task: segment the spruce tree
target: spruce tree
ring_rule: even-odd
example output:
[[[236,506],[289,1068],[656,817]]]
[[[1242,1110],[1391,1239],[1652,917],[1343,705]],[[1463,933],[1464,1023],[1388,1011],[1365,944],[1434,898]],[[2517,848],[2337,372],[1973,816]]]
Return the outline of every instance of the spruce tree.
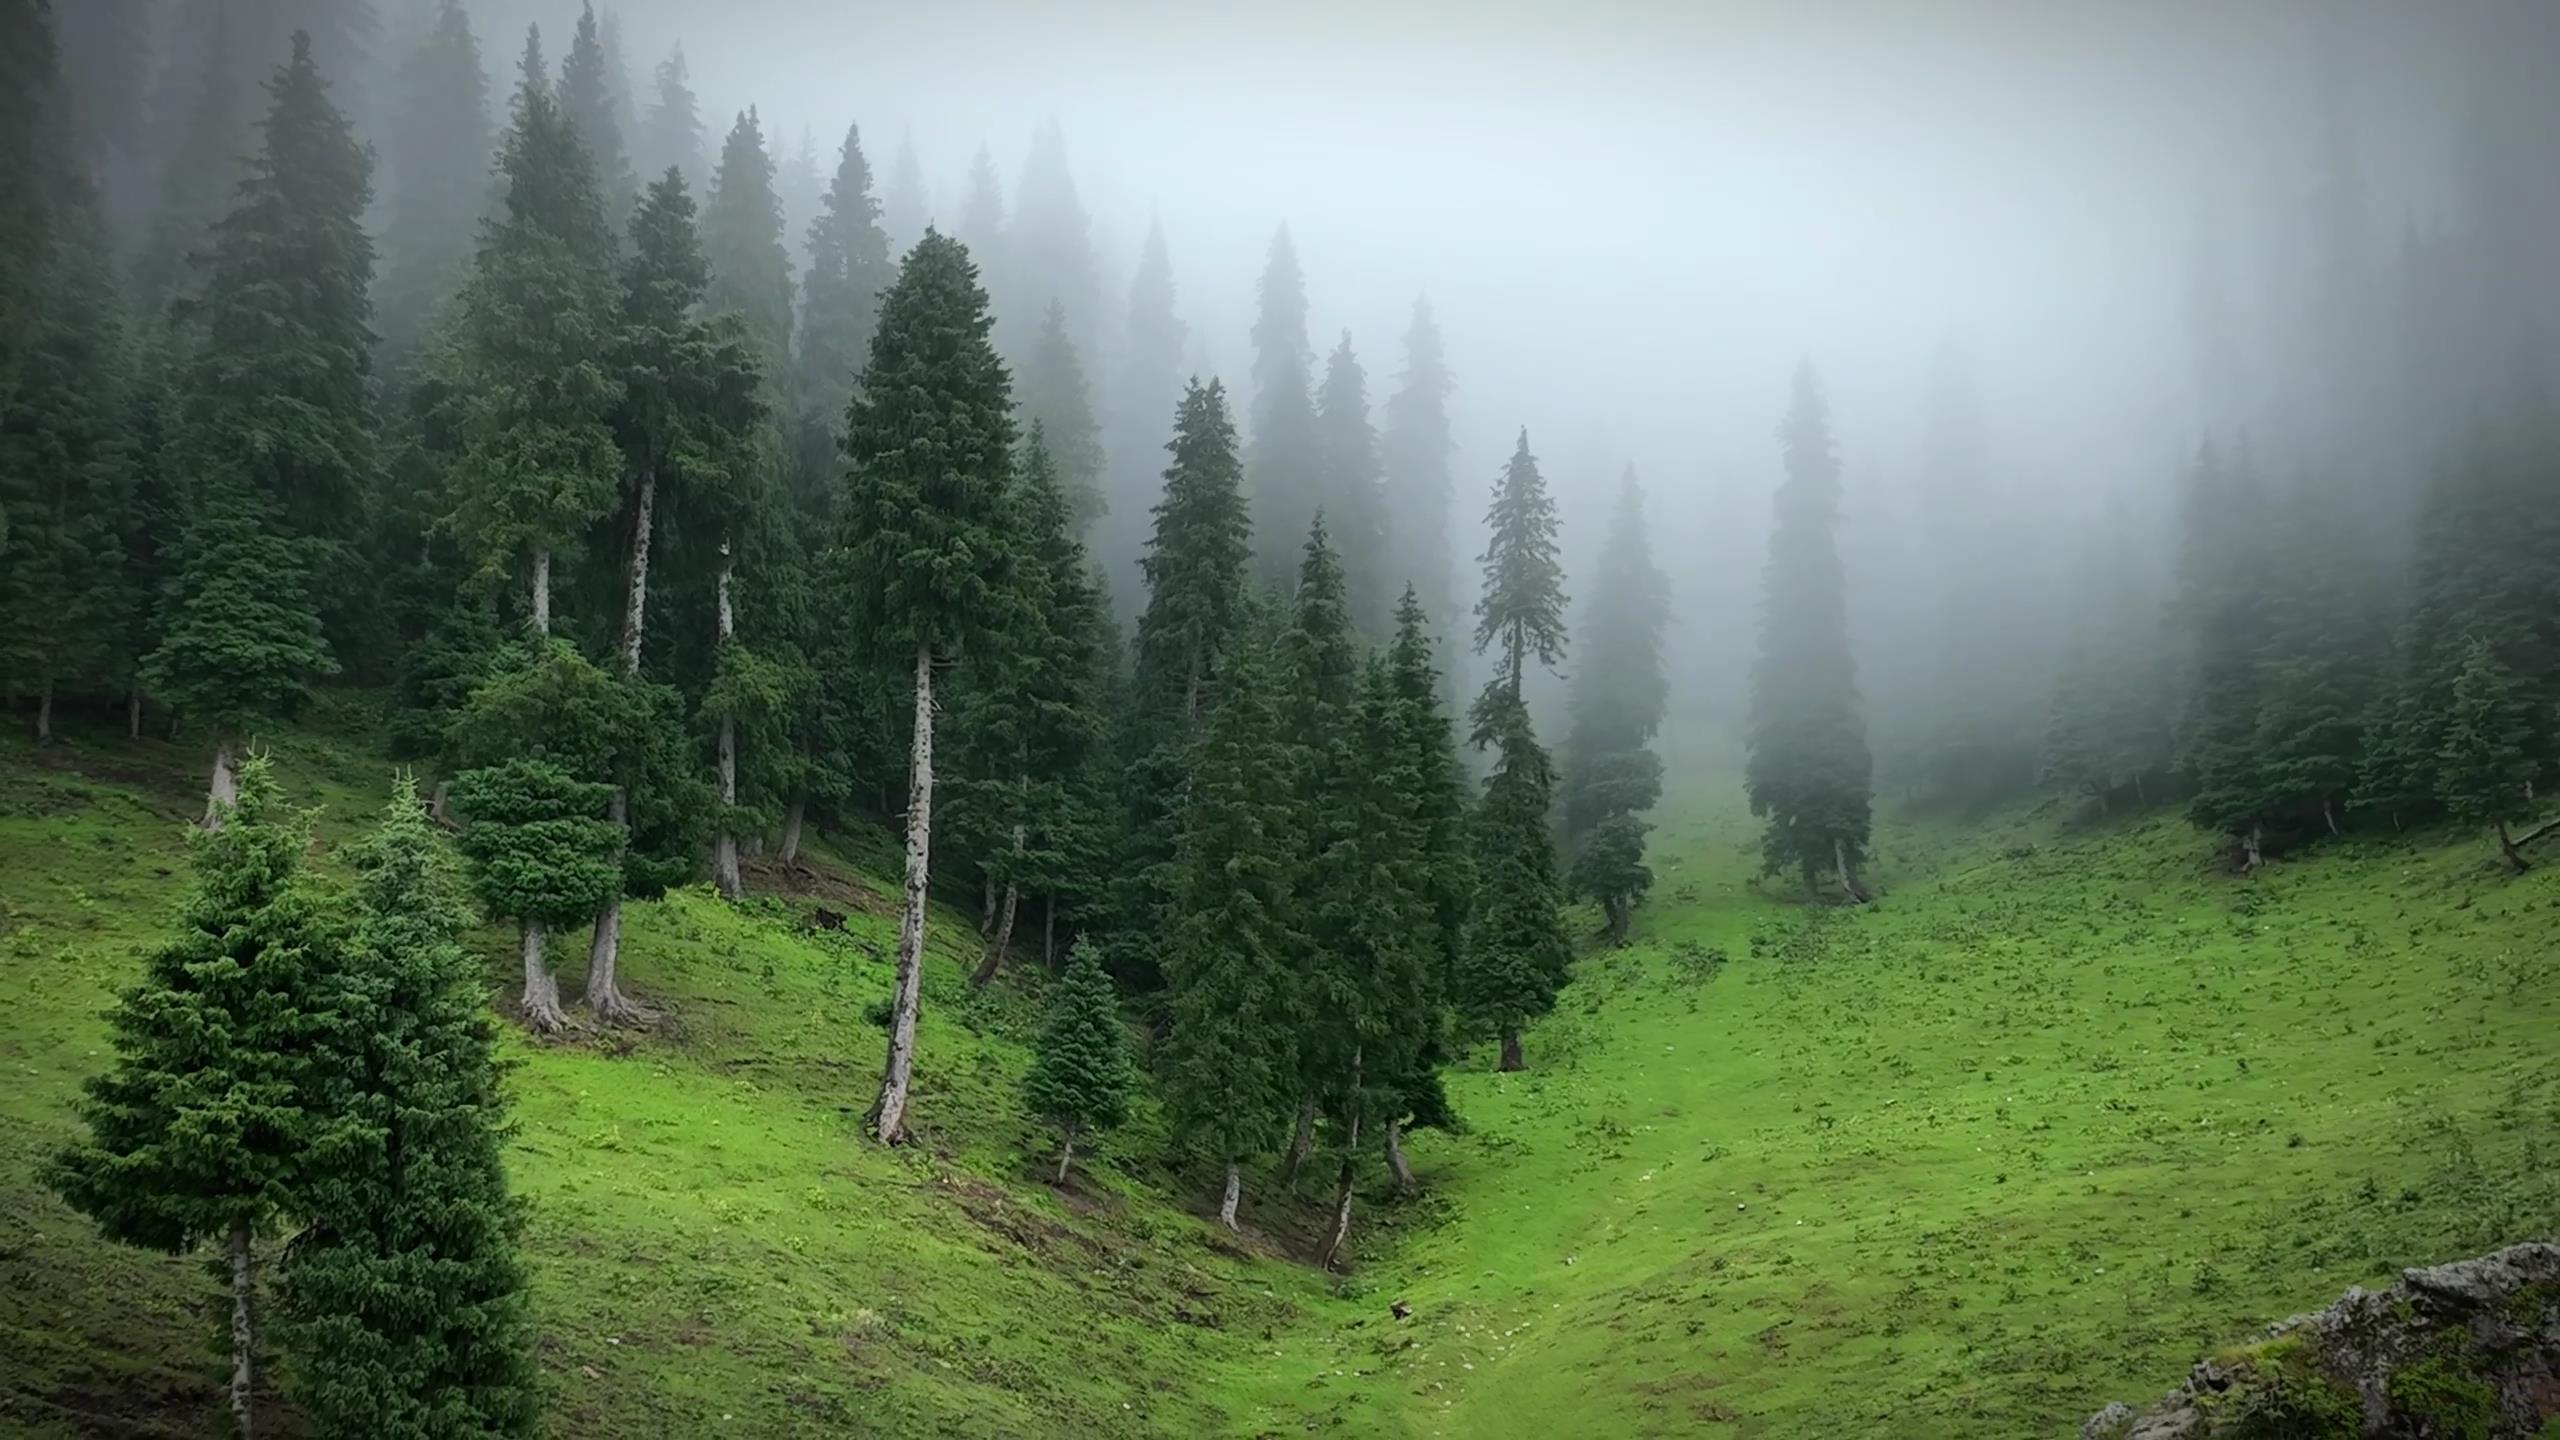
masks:
[[[914,247],[930,220],[931,204],[910,133],[902,133],[883,198],[881,225],[894,253],[901,253]]]
[[[1600,560],[1571,694],[1571,725],[1563,752],[1561,814],[1565,842],[1573,854],[1568,876],[1573,890],[1599,904],[1607,918],[1607,940],[1621,943],[1628,935],[1632,908],[1649,888],[1652,874],[1643,864],[1645,824],[1637,818],[1660,798],[1661,764],[1649,748],[1664,719],[1668,696],[1661,646],[1670,611],[1667,582],[1651,556],[1642,490],[1630,465],[1624,476]]]
[[[1020,420],[1026,430],[1037,427],[1044,435],[1057,478],[1069,507],[1069,533],[1081,539],[1103,511],[1104,456],[1092,412],[1085,370],[1068,328],[1068,317],[1062,303],[1051,301],[1019,375]]]
[[[1321,501],[1345,570],[1347,606],[1353,623],[1360,634],[1382,643],[1391,629],[1392,596],[1412,577],[1392,573],[1394,554],[1383,492],[1377,435],[1369,420],[1365,373],[1345,332],[1329,359],[1316,404],[1317,447]]]
[[[1424,1014],[1430,1029],[1399,1074],[1385,1064],[1377,1069],[1385,1148],[1399,1185],[1412,1183],[1401,1149],[1401,1134],[1409,1124],[1438,1124],[1446,1119],[1446,1103],[1436,1072],[1447,1056],[1446,1019],[1474,889],[1464,777],[1459,766],[1445,686],[1434,665],[1434,628],[1414,587],[1408,585],[1398,606],[1396,635],[1385,653],[1393,704],[1388,722],[1373,727],[1393,748],[1393,755],[1377,763],[1412,800],[1412,826],[1425,908],[1418,928],[1424,955]]]
[[[1006,214],[1001,184],[990,149],[982,142],[974,153],[954,234],[977,258],[977,263],[991,275],[987,288],[993,293],[1004,293],[994,280],[1004,275],[1003,255],[1006,238]]]
[[[2186,642],[2185,710],[2180,720],[2179,763],[2192,789],[2188,813],[2197,825],[2228,835],[2245,868],[2260,863],[2273,796],[2267,752],[2260,746],[2259,717],[2264,710],[2271,626],[2267,589],[2270,570],[2267,504],[2247,462],[2225,463],[2209,445],[2199,453],[2191,482],[2175,614]]]
[[[1259,286],[1257,318],[1252,330],[1254,395],[1248,468],[1254,525],[1263,542],[1258,568],[1266,585],[1284,586],[1294,567],[1291,551],[1295,538],[1304,535],[1321,499],[1321,455],[1310,388],[1312,352],[1308,337],[1304,278],[1287,227],[1276,231]]]
[[[1131,1086],[1127,1033],[1118,1013],[1116,993],[1098,946],[1089,940],[1075,947],[1063,977],[1050,998],[1048,1014],[1023,1081],[1024,1098],[1035,1116],[1055,1131],[1061,1144],[1053,1184],[1065,1185],[1077,1142],[1096,1132],[1114,1128],[1126,1120]]]
[[[1121,618],[1132,623],[1145,594],[1135,566],[1150,532],[1152,508],[1161,491],[1165,420],[1181,396],[1180,367],[1186,331],[1174,312],[1174,282],[1161,221],[1152,217],[1127,297],[1120,343],[1112,369],[1106,446],[1110,468],[1095,546],[1115,593],[1130,607]]]
[[[1845,578],[1835,534],[1840,498],[1840,474],[1823,393],[1809,365],[1797,373],[1790,411],[1780,431],[1786,474],[1778,489],[1762,598],[1760,645],[1748,713],[1746,787],[1752,813],[1766,820],[1762,848],[1764,874],[1795,870],[1810,890],[1826,868],[1853,902],[1867,899],[1857,876],[1870,836],[1873,770],[1846,627]]]
[[[159,160],[149,230],[136,257],[133,289],[136,313],[158,324],[172,299],[195,292],[188,258],[202,246],[206,232],[221,217],[242,176],[252,146],[253,90],[242,59],[253,52],[228,6],[198,4],[184,13],[184,30],[162,71],[155,153]]]
[[[1185,759],[1189,782],[1180,797],[1180,833],[1160,943],[1170,1025],[1158,1050],[1168,1115],[1177,1143],[1224,1168],[1220,1223],[1236,1229],[1242,1161],[1266,1148],[1278,1136],[1299,1075],[1292,1032],[1296,1003],[1293,959],[1304,942],[1294,906],[1305,814],[1296,790],[1300,757],[1280,718],[1280,679],[1271,639],[1256,634],[1226,652],[1220,699]]]
[[[848,481],[838,507],[846,620],[864,642],[890,654],[903,650],[913,669],[913,702],[904,894],[892,1034],[874,1125],[881,1141],[894,1145],[905,1137],[922,960],[931,839],[935,670],[1002,629],[1013,598],[1014,549],[1008,533],[1012,433],[1010,381],[990,342],[986,296],[964,245],[928,230],[884,300],[880,325],[847,418]]]
[[[617,233],[630,217],[638,189],[625,146],[625,125],[620,114],[628,84],[617,56],[609,51],[593,4],[583,3],[569,49],[561,65],[557,95],[560,111],[586,152],[611,234]]]
[[[1500,1067],[1508,1072],[1526,1068],[1520,1034],[1527,1021],[1549,1012],[1568,974],[1572,952],[1565,932],[1549,820],[1555,786],[1550,760],[1535,738],[1526,706],[1497,686],[1478,703],[1477,732],[1497,755],[1474,814],[1472,842],[1475,894],[1462,941],[1452,998],[1471,1025],[1500,1039]]]
[[[1558,552],[1556,511],[1523,429],[1495,489],[1486,520],[1490,535],[1481,558],[1485,588],[1476,606],[1475,653],[1499,646],[1498,667],[1472,715],[1473,743],[1481,750],[1499,738],[1503,707],[1524,705],[1524,673],[1531,658],[1552,669],[1564,658],[1567,634],[1564,617],[1567,600]]]
[[[184,376],[172,466],[186,478],[175,577],[163,600],[160,645],[145,667],[159,697],[200,723],[213,748],[210,824],[231,794],[233,757],[252,726],[289,710],[312,679],[337,668],[321,632],[321,596],[355,586],[351,547],[364,501],[376,484],[368,300],[374,253],[360,222],[369,199],[369,159],[328,97],[306,38],[297,37],[291,62],[271,82],[263,145],[204,258],[201,297],[192,310],[198,348]]]
[[[835,174],[806,237],[810,263],[803,284],[798,328],[799,432],[795,486],[804,516],[822,521],[824,503],[832,492],[839,442],[837,430],[878,322],[880,300],[896,275],[858,128],[848,127]]]
[[[2452,686],[2437,763],[2437,798],[2454,817],[2469,824],[2493,828],[2503,858],[2519,874],[2527,868],[2512,825],[2533,815],[2532,783],[2537,769],[2528,749],[2532,734],[2527,691],[2500,662],[2485,639],[2476,638],[2468,645]]]
[[[2067,648],[2055,677],[2044,736],[2041,780],[2084,794],[2110,810],[2119,791],[2130,789],[2138,803],[2148,803],[2154,783],[2166,778],[2173,766],[2172,727],[2175,688],[2163,619],[2163,596],[2126,540],[2131,521],[2118,507],[2110,506],[2085,550]]]
[[[589,159],[545,82],[538,33],[529,36],[511,126],[501,144],[498,168],[505,192],[498,212],[484,222],[472,280],[462,296],[449,425],[457,450],[448,478],[456,509],[451,523],[485,578],[502,577],[522,563],[529,628],[540,636],[551,631],[553,555],[611,507],[622,462],[608,421],[621,387],[612,365],[616,254]]]
[[[1297,802],[1303,808],[1306,851],[1299,861],[1295,911],[1309,931],[1307,946],[1299,958],[1298,1119],[1284,1175],[1293,1182],[1311,1146],[1318,1113],[1349,1114],[1359,1016],[1345,996],[1355,983],[1349,975],[1365,958],[1313,924],[1344,888],[1357,889],[1369,877],[1340,863],[1344,850],[1362,839],[1351,831],[1367,808],[1353,727],[1360,672],[1359,648],[1351,630],[1343,571],[1320,510],[1311,522],[1283,644],[1284,684],[1283,721],[1303,760]]]
[[[1008,286],[999,306],[999,348],[1009,357],[1019,357],[1026,382],[1044,339],[1033,326],[1053,305],[1064,310],[1066,344],[1091,365],[1102,351],[1097,320],[1101,313],[1090,224],[1071,171],[1062,126],[1053,115],[1037,124],[1027,149],[1006,234]],[[1051,441],[1071,494],[1081,481],[1068,438],[1052,424]],[[1008,326],[1004,312],[1009,306],[1015,315]]]
[[[2370,740],[2364,729],[2382,683],[2387,631],[2374,603],[2372,547],[2354,517],[2339,500],[2306,483],[2283,503],[2268,545],[2266,643],[2253,749],[2263,774],[2264,802],[2270,812],[2300,821],[2315,815],[2330,834],[2336,834]]]
[[[331,1103],[359,1131],[310,1185],[310,1223],[289,1250],[283,1269],[280,1339],[294,1362],[296,1400],[320,1433],[421,1440],[452,1435],[534,1434],[542,1408],[517,1238],[522,1217],[505,1181],[506,1108],[478,964],[459,943],[470,918],[460,885],[410,780],[403,778],[372,836],[356,851],[352,931],[343,988],[349,1085]]]
[[[635,139],[634,150],[645,173],[656,175],[672,167],[684,173],[689,186],[699,188],[709,180],[705,160],[705,133],[684,52],[680,46],[655,68],[653,99]]]
[[[1412,586],[1421,610],[1436,627],[1435,644],[1449,644],[1458,614],[1456,563],[1450,545],[1455,515],[1450,456],[1454,445],[1447,404],[1453,386],[1436,320],[1427,301],[1416,300],[1404,341],[1404,364],[1395,392],[1387,399],[1380,453],[1390,551],[1389,572],[1396,584]]]
[[[702,244],[711,266],[711,283],[705,302],[711,313],[737,315],[766,373],[777,378],[786,374],[791,353],[793,286],[781,204],[775,189],[776,167],[766,146],[758,113],[753,107],[740,113],[724,144],[701,220]]]
[[[379,307],[385,368],[400,375],[428,338],[436,309],[466,278],[480,219],[487,205],[493,136],[480,48],[460,0],[440,0],[431,29],[400,71],[395,119],[382,147],[385,175],[384,258]]]
[[[348,1078],[337,1068],[347,1017],[336,1009],[341,939],[298,872],[310,840],[308,818],[285,806],[264,757],[252,757],[240,770],[236,794],[222,802],[221,821],[193,835],[190,860],[197,880],[174,937],[148,957],[141,979],[123,994],[109,1017],[114,1066],[88,1083],[81,1112],[86,1134],[56,1157],[47,1177],[52,1188],[119,1242],[175,1253],[217,1243],[229,1293],[230,1406],[240,1435],[255,1435],[259,1360],[256,1241],[273,1226],[307,1216],[313,1154],[336,1154],[354,1138],[332,1109]]]

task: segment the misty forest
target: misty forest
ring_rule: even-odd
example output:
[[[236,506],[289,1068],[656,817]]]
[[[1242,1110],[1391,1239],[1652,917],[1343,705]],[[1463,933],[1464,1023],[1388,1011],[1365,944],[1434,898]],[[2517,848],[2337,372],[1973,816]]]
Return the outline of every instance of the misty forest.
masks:
[[[2560,10],[2538,0],[1460,6],[858,5],[799,0],[0,0],[0,1399],[0,1432],[30,1436],[1537,1436],[2560,1437],[2560,71]]]

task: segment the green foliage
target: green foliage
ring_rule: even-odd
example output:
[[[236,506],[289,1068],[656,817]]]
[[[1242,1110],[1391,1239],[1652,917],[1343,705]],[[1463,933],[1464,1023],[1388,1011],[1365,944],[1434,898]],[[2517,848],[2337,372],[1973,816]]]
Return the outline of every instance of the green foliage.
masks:
[[[1574,854],[1568,877],[1571,892],[1600,904],[1609,918],[1609,938],[1620,941],[1626,934],[1628,913],[1645,898],[1655,878],[1644,861],[1646,837],[1651,827],[1634,814],[1622,812],[1609,815],[1583,836]]]
[[[1504,707],[1521,705],[1525,665],[1532,658],[1551,669],[1563,659],[1566,647],[1565,609],[1567,601],[1558,553],[1556,510],[1523,430],[1498,482],[1486,518],[1490,538],[1481,559],[1484,591],[1476,606],[1475,653],[1500,645],[1496,675],[1473,712],[1473,743],[1480,749],[1501,739],[1501,727],[1509,723]]]
[[[2531,785],[2536,766],[2527,748],[2533,732],[2526,690],[2498,659],[2485,640],[2475,639],[2466,649],[2442,724],[2443,743],[2437,754],[2437,799],[2456,817],[2472,824],[2503,827],[2532,815]]]
[[[765,374],[777,377],[786,374],[791,355],[793,288],[781,203],[775,189],[775,169],[755,108],[741,113],[725,141],[702,217],[702,248],[710,259],[711,283],[704,302],[711,314],[736,316]]]
[[[2269,624],[2265,600],[2266,501],[2245,456],[2228,465],[2209,445],[2198,456],[2190,489],[2176,605],[2187,644],[2186,710],[2179,725],[2180,766],[2193,786],[2189,816],[2202,827],[2238,834],[2262,823],[2268,799],[2256,746]]]
[[[461,0],[439,0],[430,28],[399,69],[395,115],[381,142],[385,184],[384,259],[377,301],[386,369],[402,374],[427,342],[436,312],[467,274],[478,222],[487,202],[491,122],[481,49]]]
[[[803,514],[822,520],[840,463],[838,427],[877,327],[881,297],[895,280],[895,267],[880,222],[880,205],[872,193],[872,174],[857,127],[848,127],[833,180],[807,233],[808,271],[802,282],[798,335],[800,441],[794,485]]]
[[[1853,870],[1864,858],[1871,825],[1872,762],[1847,634],[1843,569],[1835,536],[1841,476],[1820,384],[1808,366],[1797,374],[1790,412],[1781,430],[1786,475],[1779,488],[1763,592],[1759,657],[1754,670],[1747,724],[1746,790],[1753,815],[1765,818],[1762,852],[1764,874],[1799,871],[1809,888],[1817,875],[1843,861]]]
[[[560,71],[557,93],[558,107],[587,156],[596,179],[608,226],[617,226],[632,208],[637,188],[624,146],[620,113],[627,77],[619,73],[619,60],[609,42],[610,18],[601,26],[592,2],[583,5]]]
[[[1323,501],[1321,449],[1310,391],[1312,352],[1308,336],[1304,277],[1286,225],[1276,230],[1259,285],[1257,315],[1252,331],[1254,388],[1249,466],[1253,525],[1260,540],[1259,569],[1264,582],[1283,589],[1294,568],[1290,551],[1294,538],[1303,535]]]
[[[451,802],[466,824],[457,845],[471,866],[471,886],[484,911],[493,918],[566,926],[586,919],[616,893],[623,880],[624,830],[603,818],[611,786],[577,779],[556,761],[518,757],[464,772],[453,783]]]
[[[1501,698],[1497,690],[1480,703],[1479,730],[1488,730],[1497,757],[1473,817],[1475,899],[1464,933],[1452,997],[1462,1015],[1477,1029],[1512,1038],[1530,1020],[1549,1012],[1567,978],[1572,957],[1561,914],[1562,898],[1549,827],[1554,782],[1550,760],[1535,738],[1525,706]]]
[[[523,1267],[515,1251],[521,1213],[508,1188],[501,1148],[507,1122],[482,981],[458,941],[471,918],[450,864],[409,782],[401,782],[373,835],[357,851],[350,957],[341,993],[349,1083],[330,1103],[353,1132],[321,1161],[307,1187],[312,1221],[290,1250],[284,1272],[281,1340],[294,1359],[294,1397],[321,1433],[429,1440],[454,1434],[534,1434],[541,1407]]]
[[[205,514],[192,521],[181,545],[170,590],[165,598],[162,643],[144,662],[144,680],[156,697],[198,720],[217,738],[245,735],[261,721],[291,716],[307,696],[310,682],[339,668],[321,632],[308,547],[266,528],[255,514]]]
[[[704,147],[705,134],[683,51],[679,47],[655,68],[653,101],[633,141],[641,173],[656,175],[672,168],[684,173],[689,183],[699,185],[705,178]]]
[[[1411,576],[1391,573],[1394,551],[1384,493],[1377,435],[1369,420],[1366,377],[1346,332],[1330,356],[1316,400],[1316,444],[1320,505],[1342,559],[1348,612],[1357,633],[1382,642],[1391,631],[1391,597]]]
[[[1624,939],[1631,911],[1650,887],[1652,875],[1643,862],[1646,826],[1636,815],[1651,809],[1661,792],[1661,764],[1649,747],[1662,724],[1668,696],[1661,651],[1669,604],[1667,581],[1652,561],[1641,491],[1631,466],[1626,473],[1599,568],[1571,697],[1571,725],[1564,750],[1560,806],[1564,842],[1574,855],[1568,877],[1573,892],[1599,902],[1608,916],[1610,938]]]
[[[1066,312],[1062,304],[1052,299],[1043,315],[1040,328],[1021,371],[1018,395],[1023,428],[1043,433],[1069,512],[1068,534],[1081,538],[1106,508],[1101,486],[1105,460],[1091,406],[1085,368],[1068,330]]]
[[[1435,645],[1447,645],[1458,613],[1456,563],[1448,541],[1453,527],[1455,495],[1449,460],[1454,446],[1447,403],[1453,387],[1440,332],[1428,302],[1416,301],[1404,341],[1404,365],[1394,393],[1387,399],[1380,449],[1392,581],[1411,587],[1428,622]]]
[[[1071,1143],[1094,1132],[1115,1128],[1127,1119],[1132,1085],[1126,1029],[1118,1013],[1116,993],[1097,944],[1087,941],[1076,946],[1059,985],[1051,992],[1047,1016],[1023,1080],[1023,1096],[1032,1113]]]

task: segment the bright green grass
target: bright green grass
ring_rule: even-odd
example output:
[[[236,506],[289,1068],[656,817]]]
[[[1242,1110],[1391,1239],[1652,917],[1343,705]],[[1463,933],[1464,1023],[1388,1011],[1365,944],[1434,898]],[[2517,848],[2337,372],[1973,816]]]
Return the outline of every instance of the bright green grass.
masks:
[[[801,931],[810,897],[731,908],[698,891],[630,910],[625,970],[670,1022],[647,1035],[543,1047],[511,1039],[528,1244],[559,1435],[746,1435],[2063,1435],[2098,1403],[2164,1390],[2197,1354],[2394,1269],[2560,1228],[2560,882],[2504,876],[2467,837],[2335,845],[2246,881],[2205,873],[2199,838],[2172,819],[2077,831],[2049,810],[1973,825],[1888,823],[1873,911],[1810,908],[1745,884],[1755,847],[1728,783],[1711,777],[1673,797],[1654,843],[1659,886],[1632,948],[1587,959],[1559,1014],[1530,1036],[1531,1074],[1496,1076],[1481,1053],[1452,1082],[1468,1131],[1414,1138],[1423,1198],[1366,1197],[1346,1283],[1234,1248],[1189,1214],[1201,1177],[1166,1172],[1152,1115],[1107,1145],[1067,1197],[1049,1189],[1014,1095],[1034,1008],[1025,995],[965,996],[967,921],[938,913],[918,1076],[923,1146],[888,1155],[858,1138],[880,1050],[861,1013],[890,982],[883,837],[828,860],[821,902],[852,914],[844,938]],[[36,1158],[65,1134],[78,1079],[104,1062],[97,1011],[175,903],[181,823],[196,803],[192,750],[102,742],[38,759],[13,741],[0,750],[0,1357],[0,1432],[220,1434],[204,1276],[192,1264],[109,1247],[31,1183]],[[353,708],[281,747],[292,793],[325,806],[322,862],[378,805],[385,778]],[[1297,1238],[1310,1218],[1260,1183],[1247,1216]],[[507,937],[489,934],[492,981],[505,980]],[[583,953],[558,956],[573,993]]]

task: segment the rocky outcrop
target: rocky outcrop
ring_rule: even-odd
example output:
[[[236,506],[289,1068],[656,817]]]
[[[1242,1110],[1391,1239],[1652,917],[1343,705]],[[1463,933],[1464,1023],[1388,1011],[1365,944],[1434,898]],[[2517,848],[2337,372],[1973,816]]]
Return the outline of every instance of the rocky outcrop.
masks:
[[[2271,1326],[2267,1340],[2195,1365],[2185,1383],[2146,1411],[2112,1403],[2083,1422],[2081,1440],[2358,1440],[2529,1440],[2560,1433],[2560,1245],[2536,1241],[2463,1262],[2405,1270],[2399,1283],[2378,1293],[2352,1288],[2330,1308]]]

